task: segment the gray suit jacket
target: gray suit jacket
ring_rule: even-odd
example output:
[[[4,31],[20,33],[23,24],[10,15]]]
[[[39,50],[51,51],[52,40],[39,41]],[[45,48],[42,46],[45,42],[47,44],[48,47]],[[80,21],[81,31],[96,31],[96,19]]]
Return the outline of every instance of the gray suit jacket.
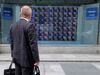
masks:
[[[32,66],[35,62],[39,62],[39,54],[38,50],[37,41],[36,33],[35,26],[29,22],[23,19],[20,19],[19,21],[12,25],[11,24],[10,33],[11,47],[11,55],[13,58],[15,63],[18,64],[23,67],[32,67]]]

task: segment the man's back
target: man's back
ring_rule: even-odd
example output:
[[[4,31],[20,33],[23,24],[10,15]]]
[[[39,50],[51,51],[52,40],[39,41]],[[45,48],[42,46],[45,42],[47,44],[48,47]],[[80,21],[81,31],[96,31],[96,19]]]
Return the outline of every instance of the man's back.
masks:
[[[22,65],[20,66],[28,67],[33,65],[30,65],[34,62],[33,61],[31,49],[29,43],[28,33],[28,29],[30,25],[30,23],[23,19],[20,19],[18,22],[13,25],[12,24],[11,30],[11,34],[13,42],[13,49],[12,53],[14,53],[12,55],[15,60],[15,63]]]

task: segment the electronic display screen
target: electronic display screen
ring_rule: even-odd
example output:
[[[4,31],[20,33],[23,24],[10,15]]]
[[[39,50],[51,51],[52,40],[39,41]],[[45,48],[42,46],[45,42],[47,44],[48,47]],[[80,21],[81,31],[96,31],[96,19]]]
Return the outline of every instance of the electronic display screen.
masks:
[[[47,41],[45,40],[50,41],[76,41],[77,39],[77,27],[78,11],[78,7],[76,6],[33,6],[32,8],[33,12],[32,21],[35,25],[36,27],[38,36],[38,40]]]

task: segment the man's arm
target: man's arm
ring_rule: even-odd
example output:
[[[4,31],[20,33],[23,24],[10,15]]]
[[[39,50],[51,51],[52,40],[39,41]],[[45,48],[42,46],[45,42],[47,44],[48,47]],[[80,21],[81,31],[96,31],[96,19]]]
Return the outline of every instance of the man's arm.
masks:
[[[38,63],[39,61],[39,56],[38,47],[37,40],[37,36],[35,28],[35,26],[31,24],[28,29],[28,34],[29,42],[31,49],[31,50],[35,63]]]
[[[11,53],[11,57],[13,57],[13,42],[12,33],[11,26],[10,28],[10,43]]]

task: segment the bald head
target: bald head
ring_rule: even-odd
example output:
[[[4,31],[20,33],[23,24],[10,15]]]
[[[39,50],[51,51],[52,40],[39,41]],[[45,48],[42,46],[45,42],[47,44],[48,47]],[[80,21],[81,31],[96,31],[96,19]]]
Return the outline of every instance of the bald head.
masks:
[[[22,6],[21,11],[21,17],[28,18],[26,19],[31,19],[32,13],[32,9],[28,6]]]

